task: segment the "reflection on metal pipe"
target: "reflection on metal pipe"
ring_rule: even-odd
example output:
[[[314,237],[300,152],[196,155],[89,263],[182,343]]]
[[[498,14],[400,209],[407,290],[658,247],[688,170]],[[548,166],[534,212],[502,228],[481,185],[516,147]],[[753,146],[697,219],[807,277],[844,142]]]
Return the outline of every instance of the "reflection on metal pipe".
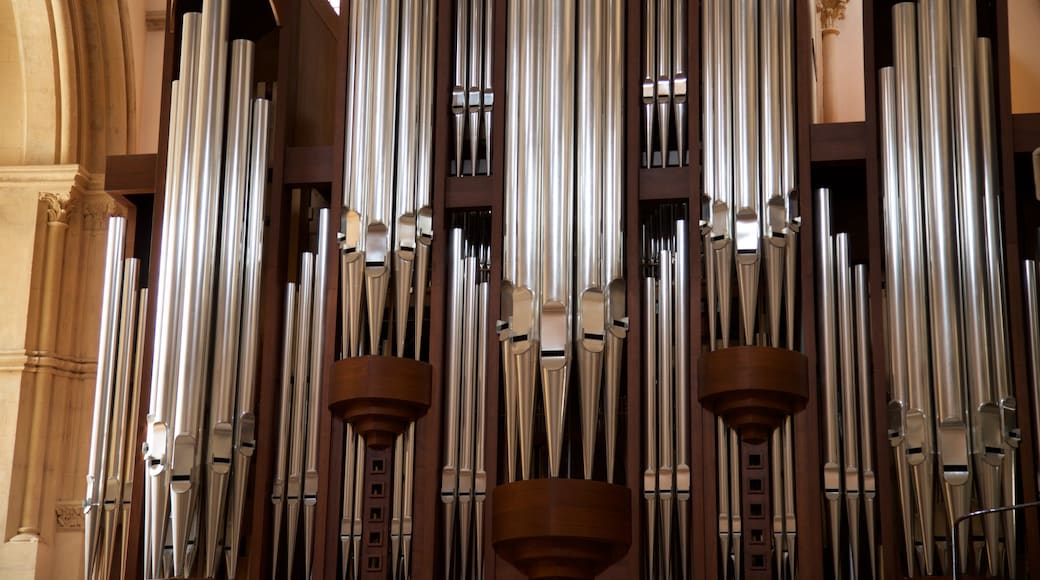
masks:
[[[894,73],[881,71],[885,200],[887,316],[893,399],[889,407],[889,439],[895,450],[906,544],[913,535],[922,541],[916,554],[925,575],[946,569],[947,553],[956,555],[962,572],[967,571],[969,538],[962,536],[954,547],[940,531],[976,505],[990,507],[1016,500],[1017,405],[1010,392],[1006,313],[991,63],[988,41],[977,38],[975,0],[948,3],[925,0],[917,4],[901,3],[893,7]],[[1004,546],[1016,541],[1014,516],[990,515],[975,530],[974,572],[995,575],[1004,573]],[[937,517],[934,490],[937,457],[944,486],[945,518]],[[915,574],[914,550],[907,548],[907,574]],[[1010,561],[1008,571],[1014,577],[1016,564]]]
[[[297,322],[296,308],[298,295],[296,283],[289,282],[286,288],[282,348],[282,365],[280,385],[281,389],[276,457],[271,498],[273,504],[272,551],[272,579],[277,575],[283,514],[285,510],[286,492],[286,480],[288,476],[288,458],[289,452],[293,394],[295,379],[294,354]]]
[[[446,577],[479,578],[483,567],[483,509],[487,491],[486,472],[484,468],[486,384],[485,358],[487,353],[485,342],[487,337],[488,261],[490,254],[490,215],[486,212],[471,212],[455,216],[456,226],[450,230],[452,245],[449,257],[451,296],[449,303],[448,347],[445,352],[451,353],[445,387],[447,391],[447,433],[441,492],[445,516],[444,546]],[[408,523],[402,515],[402,526]]]
[[[507,99],[502,300],[498,332],[502,350],[507,466],[509,480],[536,476],[533,458],[534,410],[537,402],[545,410],[546,456],[549,476],[559,476],[564,468],[564,451],[570,443],[563,429],[574,405],[567,401],[571,374],[577,374],[581,431],[574,441],[580,441],[582,476],[593,478],[598,442],[598,425],[602,414],[608,482],[614,478],[623,343],[627,330],[621,235],[623,119],[621,115],[623,63],[623,2],[582,0],[548,5],[520,2],[508,3],[507,80],[514,87]],[[536,81],[546,75],[559,81],[553,86]]]
[[[104,501],[107,459],[110,451],[110,425],[113,421],[113,400],[119,380],[117,373],[120,352],[119,348],[120,304],[123,286],[122,254],[125,243],[125,218],[111,217],[109,222],[102,296],[97,379],[95,389],[91,433],[91,447],[88,461],[86,493],[84,503],[84,550],[85,578],[100,578],[107,570],[101,550]]]
[[[452,91],[450,111],[454,120],[454,154],[449,172],[455,176],[491,174],[491,135],[493,116],[494,93],[492,86],[494,31],[494,2],[490,0],[456,0],[454,4],[455,10],[455,79]]]
[[[863,263],[853,266],[856,360],[855,364],[858,384],[859,426],[859,447],[862,484],[861,490],[867,537],[867,555],[870,578],[877,578],[876,515],[877,488],[874,467],[874,459],[873,396],[873,385],[871,373],[870,322],[867,267]]]
[[[832,567],[835,579],[841,577],[841,556],[839,551],[841,532],[841,512],[840,501],[843,490],[841,470],[839,423],[839,393],[837,369],[838,358],[836,348],[837,342],[836,299],[834,259],[830,220],[830,190],[819,188],[816,192],[816,247],[819,276],[817,299],[818,308],[820,356],[822,360],[822,374],[824,433],[823,460],[824,496],[827,502],[828,528],[832,549]]]

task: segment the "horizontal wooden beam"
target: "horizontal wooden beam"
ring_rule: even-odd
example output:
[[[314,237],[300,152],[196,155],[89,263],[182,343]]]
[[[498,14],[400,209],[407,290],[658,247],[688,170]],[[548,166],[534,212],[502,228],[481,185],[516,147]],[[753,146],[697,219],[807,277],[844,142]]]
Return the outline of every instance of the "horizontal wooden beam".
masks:
[[[1012,116],[1014,152],[1016,153],[1031,152],[1040,146],[1040,113],[1033,113],[1029,114],[1016,114]]]
[[[837,123],[815,124],[811,126],[811,158],[812,162],[821,161],[836,161],[861,160],[866,158],[866,149],[867,139],[864,122],[850,122],[848,123]]]
[[[119,155],[107,156],[105,174],[105,189],[109,194],[121,196],[154,192],[157,155],[153,154]]]

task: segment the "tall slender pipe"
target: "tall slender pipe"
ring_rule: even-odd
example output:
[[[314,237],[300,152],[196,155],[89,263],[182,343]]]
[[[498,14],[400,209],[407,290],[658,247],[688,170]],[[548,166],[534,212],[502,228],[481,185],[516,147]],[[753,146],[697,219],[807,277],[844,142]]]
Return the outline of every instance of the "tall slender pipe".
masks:
[[[865,263],[853,266],[855,321],[856,366],[858,387],[859,437],[859,451],[862,482],[861,492],[867,536],[867,556],[871,579],[877,577],[876,527],[875,506],[877,490],[874,468],[873,447],[873,415],[871,411],[873,399],[873,386],[871,374],[870,328],[867,269]]]
[[[235,363],[239,353],[243,290],[243,260],[241,244],[245,230],[245,210],[250,122],[249,96],[252,84],[253,44],[246,40],[236,40],[233,45],[226,145],[227,157],[224,172],[223,204],[220,237],[220,261],[217,276],[217,297],[215,308],[214,358],[209,411],[207,466],[207,505],[212,506],[206,513],[206,570],[208,576],[216,576],[221,559],[217,556],[222,543],[223,521],[233,444],[234,400],[238,367]]]
[[[445,577],[451,577],[451,566],[455,532],[455,517],[458,491],[458,467],[461,384],[462,364],[462,337],[464,309],[463,266],[462,255],[463,249],[462,230],[453,228],[450,233],[449,260],[450,265],[447,343],[448,347],[445,351],[450,358],[447,364],[446,388],[447,394],[447,423],[444,452],[444,464],[441,474],[441,501],[444,506]]]
[[[310,389],[310,360],[314,276],[314,253],[304,252],[301,257],[295,345],[293,403],[292,421],[290,432],[290,449],[286,480],[287,552],[287,569],[291,570],[295,564],[295,550],[303,492],[304,462],[307,422],[313,418],[308,417],[306,401]]]
[[[542,236],[546,249],[542,254],[541,340],[540,363],[551,476],[558,476],[562,454],[562,437],[568,399],[567,390],[572,353],[570,339],[572,332],[571,280],[573,275],[572,229],[574,168],[572,159],[574,147],[574,51],[575,9],[574,0],[564,0],[546,8],[546,31],[548,35],[548,51],[543,55],[548,78],[560,79],[557,86],[543,85],[543,94],[547,107],[544,112],[543,153],[548,152],[548,170],[544,175],[548,180],[548,188],[541,200]]]
[[[288,463],[294,382],[295,339],[297,294],[296,283],[290,281],[287,285],[284,305],[285,317],[283,327],[282,354],[282,363],[280,387],[278,434],[271,499],[273,504],[272,527],[272,556],[271,567],[273,580],[278,571],[278,557],[280,553],[280,539],[282,528],[282,517],[285,509],[286,481],[288,474]],[[345,480],[354,481],[348,475]]]
[[[1027,259],[1023,263],[1023,279],[1027,316],[1027,330],[1029,334],[1029,360],[1031,385],[1034,392],[1040,391],[1040,288],[1038,288],[1038,274],[1036,261]],[[1040,425],[1040,400],[1033,399],[1034,424]],[[1040,471],[1035,475],[1040,482]]]
[[[656,29],[657,51],[656,101],[659,147],[662,168],[669,165],[672,93],[672,0],[658,0]]]
[[[728,347],[730,338],[732,269],[734,245],[733,240],[734,194],[733,123],[733,99],[732,44],[731,29],[734,11],[733,3],[717,0],[707,0],[713,9],[710,33],[716,53],[711,81],[714,116],[711,123],[716,138],[714,167],[715,185],[711,193],[714,197],[711,210],[712,221],[711,246],[714,254],[713,259],[716,298],[719,311],[720,336],[723,347]]]
[[[604,257],[602,250],[603,213],[605,205],[604,174],[599,165],[604,156],[604,89],[601,85],[603,70],[603,3],[598,0],[579,0],[579,25],[587,34],[580,36],[578,44],[578,101],[582,106],[576,107],[577,143],[576,206],[577,228],[575,269],[578,295],[576,307],[577,323],[574,328],[574,338],[581,389],[580,393],[582,454],[585,479],[591,479],[599,408],[605,333],[605,306],[601,263]]]
[[[857,391],[868,387],[857,383],[855,341],[854,292],[848,245],[848,234],[840,233],[834,237],[834,261],[839,350],[840,365],[841,404],[842,453],[843,459],[842,470],[848,534],[848,547],[851,554],[851,569],[854,573],[860,569],[860,547],[859,536],[861,508],[859,446],[858,406]]]
[[[143,388],[142,380],[144,347],[147,324],[147,313],[149,292],[148,288],[143,288],[139,291],[138,304],[136,338],[137,343],[134,354],[132,394],[129,406],[130,411],[128,431],[124,453],[124,490],[122,494],[122,507],[121,522],[128,522],[131,511],[137,459],[139,451],[137,426],[139,419],[138,411]],[[123,524],[122,530],[120,571],[123,577],[127,577],[129,570],[127,566],[130,546],[131,526]],[[142,482],[145,478],[138,478],[137,482]]]
[[[816,242],[817,260],[820,265],[818,303],[821,355],[823,370],[824,448],[824,495],[827,502],[829,529],[832,551],[832,565],[835,579],[841,577],[841,515],[842,477],[839,426],[839,390],[836,364],[838,360],[837,344],[836,295],[834,267],[834,252],[830,230],[830,192],[827,188],[816,189]]]
[[[607,482],[613,482],[616,450],[619,399],[621,387],[622,358],[628,323],[624,274],[622,233],[624,229],[623,199],[624,118],[623,114],[624,84],[621,80],[624,76],[624,2],[620,0],[608,0],[605,12],[607,23],[605,27],[606,35],[603,42],[608,56],[605,73],[605,139],[603,169],[605,194],[603,203],[602,250],[602,283],[607,284],[606,301],[607,314],[604,323],[607,329],[604,351],[604,435],[605,439]]]
[[[673,296],[675,301],[674,358],[676,447],[675,458],[675,484],[677,497],[679,542],[681,553],[680,567],[682,580],[688,578],[689,563],[688,520],[689,516],[687,511],[691,489],[691,473],[689,461],[689,440],[690,434],[688,401],[689,375],[689,332],[687,323],[689,316],[687,301],[689,285],[689,269],[687,231],[687,219],[676,221],[675,284]]]
[[[928,281],[931,321],[932,382],[937,414],[938,453],[945,492],[948,524],[969,510],[971,476],[968,463],[968,435],[963,394],[965,387],[962,365],[963,323],[958,303],[958,275],[955,209],[947,197],[955,184],[952,171],[950,108],[951,32],[949,3],[937,0],[925,0],[920,3],[922,18],[920,22],[922,75],[922,133],[928,136],[923,145],[926,238],[929,253]]]
[[[788,194],[786,190],[783,170],[784,152],[782,107],[784,99],[782,95],[783,90],[780,36],[784,33],[779,29],[783,24],[781,12],[784,0],[769,0],[762,3],[762,17],[760,21],[760,49],[762,134],[760,206],[762,210],[760,221],[766,281],[766,314],[768,322],[769,344],[775,348],[781,345],[781,318],[783,303],[783,288],[785,275],[788,210]]]
[[[108,446],[103,493],[102,544],[99,578],[108,577],[112,567],[116,544],[116,529],[121,511],[124,489],[124,476],[127,439],[132,419],[136,417],[136,411],[130,404],[133,374],[138,288],[140,264],[136,258],[122,259],[122,284],[118,319],[115,372],[113,377],[110,424],[106,425],[107,441],[103,443]]]
[[[687,106],[688,80],[686,62],[687,58],[687,7],[686,0],[673,0],[673,35],[672,48],[673,52],[672,85],[672,95],[674,110],[677,159],[677,165],[681,167],[686,163]]]
[[[645,154],[644,167],[653,167],[653,143],[654,115],[656,99],[656,87],[655,78],[657,51],[656,35],[657,31],[657,0],[644,0],[644,26],[645,36],[642,93],[642,102],[644,110],[644,135],[645,143],[644,150]]]
[[[318,435],[324,400],[322,394],[324,386],[324,347],[327,279],[328,275],[329,236],[330,218],[328,208],[323,208],[318,211],[312,306],[312,319],[308,365],[309,369],[309,389],[307,397],[308,407],[308,419],[306,432],[302,499],[304,511],[305,570],[309,573],[311,567],[315,512],[318,499]]]
[[[188,11],[183,18],[179,76],[172,89],[170,143],[167,156],[167,167],[173,168],[166,182],[159,274],[149,410],[149,428],[145,454],[148,507],[147,511],[146,572],[157,578],[162,574],[160,567],[165,537],[169,497],[170,461],[173,428],[176,375],[175,356],[180,328],[176,323],[181,311],[183,272],[181,257],[184,234],[183,204],[186,197],[183,193],[183,184],[187,181],[190,144],[188,136],[195,126],[195,114],[200,14]]]
[[[523,150],[521,142],[526,132],[518,130],[521,125],[520,82],[524,57],[520,2],[509,2],[507,15],[506,64],[505,149],[502,219],[503,238],[502,243],[502,277],[499,319],[498,323],[503,381],[501,394],[505,413],[507,480],[511,482],[517,479],[518,396],[517,369],[511,351],[511,338],[513,334],[513,305],[514,285],[517,281],[518,252],[516,244],[519,221],[517,210],[522,177],[520,161]]]
[[[1003,503],[1009,505],[1020,503],[1018,492],[1019,469],[1017,455],[1021,437],[1016,401],[1011,388],[1010,356],[1008,343],[1006,282],[1000,195],[999,158],[997,149],[996,122],[993,99],[992,46],[989,38],[977,38],[976,48],[980,139],[981,147],[983,202],[984,206],[987,274],[994,390],[1000,410],[1001,433],[1006,452],[1002,473]],[[1018,512],[1012,510],[1004,513],[1005,546],[1017,546],[1017,530]],[[1008,555],[1008,576],[1017,578],[1017,560],[1013,550],[1004,550]]]
[[[225,43],[230,3],[217,0],[203,5],[196,97],[194,104],[196,125],[191,134],[191,154],[189,158],[189,177],[186,189],[185,240],[182,266],[186,269],[183,289],[183,311],[179,320],[180,330],[177,349],[176,416],[174,422],[171,480],[171,525],[174,573],[181,576],[187,572],[189,535],[196,515],[192,512],[199,492],[199,467],[203,446],[198,437],[202,419],[202,386],[206,376],[211,345],[211,315],[216,225],[218,211],[219,173],[223,150],[219,137],[223,128],[226,48]]]
[[[922,151],[921,134],[934,135],[929,126],[924,126],[919,111],[919,80],[930,85],[931,79],[927,74],[919,76],[918,54],[918,30],[921,30],[920,46],[930,46],[931,34],[926,34],[925,16],[918,17],[918,5],[904,2],[893,6],[893,50],[896,75],[897,123],[899,149],[900,185],[902,205],[903,245],[905,252],[905,323],[907,343],[908,391],[906,415],[906,455],[913,474],[914,497],[920,518],[924,572],[931,575],[934,569],[934,466],[936,450],[930,363],[929,316],[943,316],[931,311],[928,296],[928,266],[925,261],[925,226],[921,203],[922,193],[921,169]],[[922,13],[925,7],[923,2],[920,6]]]
[[[415,260],[414,310],[415,314],[414,345],[414,355],[417,359],[422,356],[423,322],[425,315],[426,288],[429,275],[429,261],[433,236],[433,217],[430,199],[432,184],[433,111],[435,31],[433,12],[434,0],[422,0],[422,52],[420,76],[420,99],[417,174],[415,197],[417,240]]]
[[[905,310],[906,292],[905,252],[902,230],[904,221],[900,197],[899,138],[897,117],[896,76],[894,67],[883,67],[879,74],[879,86],[881,117],[881,154],[883,191],[886,310],[889,382],[891,390],[891,398],[888,408],[888,438],[894,453],[904,543],[903,547],[908,573],[914,571],[913,525],[914,517],[909,469],[905,444],[908,397],[908,372],[907,331]]]
[[[416,1],[405,3],[401,12],[401,46],[398,73],[399,80],[397,122],[397,146],[395,160],[396,177],[394,203],[394,228],[393,295],[395,356],[404,356],[410,297],[412,293],[412,277],[415,257],[416,237],[415,195],[418,178],[418,159],[419,117],[422,75],[420,71],[422,59],[422,2]]]
[[[732,36],[734,40],[733,59],[734,140],[733,145],[735,159],[733,173],[736,198],[735,229],[737,277],[744,344],[753,345],[758,294],[760,259],[760,226],[761,206],[759,196],[760,189],[759,114],[758,51],[759,7],[757,2],[741,0],[733,3]]]
[[[232,470],[232,503],[228,514],[226,547],[228,576],[232,579],[236,573],[238,548],[241,537],[241,525],[250,465],[256,446],[256,418],[254,412],[257,388],[256,379],[260,337],[261,279],[263,250],[269,134],[270,102],[266,99],[257,99],[253,102],[247,207],[246,211],[247,225],[245,236],[243,312],[235,416],[234,452]]]
[[[647,265],[644,280],[644,314],[645,338],[644,346],[646,407],[644,428],[646,449],[646,468],[643,475],[643,490],[644,498],[647,503],[647,529],[649,576],[656,578],[656,552],[658,461],[657,421],[658,415],[657,392],[657,362],[658,340],[656,307],[657,285],[651,264],[653,259],[649,252],[643,256]]]
[[[97,380],[95,387],[91,434],[91,446],[88,464],[84,505],[84,550],[85,578],[92,578],[98,559],[101,523],[102,482],[104,481],[108,450],[106,432],[111,421],[113,389],[116,377],[118,334],[118,319],[120,308],[120,292],[122,285],[122,256],[125,243],[125,217],[110,217],[108,230],[102,300]]]

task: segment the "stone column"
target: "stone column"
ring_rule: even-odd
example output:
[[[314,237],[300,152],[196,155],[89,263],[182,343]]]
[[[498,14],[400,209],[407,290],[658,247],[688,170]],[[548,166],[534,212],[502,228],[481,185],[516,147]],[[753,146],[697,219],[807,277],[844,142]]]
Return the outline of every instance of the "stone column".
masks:
[[[841,117],[837,114],[840,108],[840,86],[837,80],[839,76],[839,65],[837,40],[840,33],[836,24],[845,17],[846,6],[849,0],[816,0],[816,11],[820,19],[822,43],[820,59],[822,63],[821,83],[823,88],[823,98],[821,106],[823,123],[835,122]]]
[[[44,236],[44,245],[41,283],[38,296],[40,301],[35,349],[29,355],[45,359],[54,353],[59,320],[60,293],[64,263],[65,245],[71,199],[69,193],[60,194],[42,193],[39,200],[46,204],[47,218]],[[28,449],[21,517],[17,535],[11,541],[33,541],[39,538],[43,472],[45,465],[54,374],[49,365],[40,365],[35,372],[32,393],[32,411],[28,443]]]

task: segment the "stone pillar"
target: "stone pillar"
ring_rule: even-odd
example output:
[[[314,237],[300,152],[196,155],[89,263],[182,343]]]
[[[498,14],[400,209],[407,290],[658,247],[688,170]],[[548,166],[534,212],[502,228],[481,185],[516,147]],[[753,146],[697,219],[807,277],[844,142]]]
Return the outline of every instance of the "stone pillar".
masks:
[[[0,255],[0,378],[0,578],[7,580],[32,580],[48,578],[76,578],[82,574],[82,505],[96,368],[98,329],[107,216],[124,211],[102,189],[103,176],[88,174],[79,164],[0,167],[0,229],[4,234],[4,248]]]
[[[42,282],[38,291],[40,303],[34,356],[49,357],[55,352],[57,330],[58,332],[60,296],[64,263],[66,234],[68,229],[70,194],[41,193],[40,200],[46,205],[47,219],[44,235]],[[28,443],[28,451],[21,516],[18,533],[12,541],[33,541],[38,539],[40,531],[39,523],[42,492],[42,483],[47,447],[54,371],[41,366],[36,372],[31,396],[33,401]]]
[[[837,23],[845,17],[846,6],[849,0],[816,0],[816,11],[820,19],[822,43],[821,52],[822,70],[821,79],[823,100],[820,107],[822,111],[822,122],[827,123],[838,121],[842,117],[839,113],[841,96],[839,79],[840,61],[837,56],[838,50],[837,42],[840,32],[837,27]]]

